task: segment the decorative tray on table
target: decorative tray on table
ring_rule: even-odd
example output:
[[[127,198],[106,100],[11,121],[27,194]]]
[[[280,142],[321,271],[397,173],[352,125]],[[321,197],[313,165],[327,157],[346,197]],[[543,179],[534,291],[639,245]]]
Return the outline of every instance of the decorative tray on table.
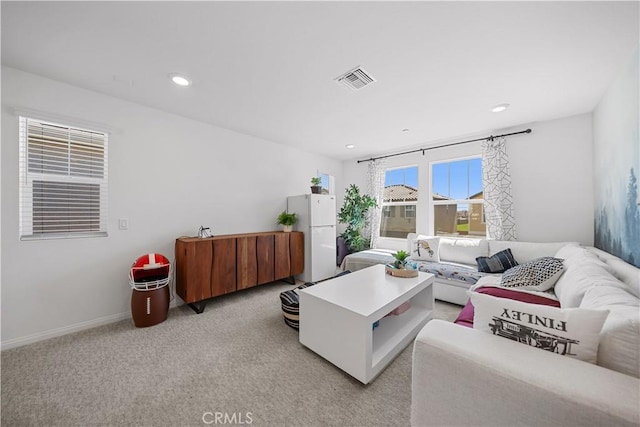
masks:
[[[385,267],[386,274],[396,277],[408,278],[417,277],[418,275],[418,270],[414,269],[406,269],[402,268],[402,269],[396,267],[392,264],[386,264]]]

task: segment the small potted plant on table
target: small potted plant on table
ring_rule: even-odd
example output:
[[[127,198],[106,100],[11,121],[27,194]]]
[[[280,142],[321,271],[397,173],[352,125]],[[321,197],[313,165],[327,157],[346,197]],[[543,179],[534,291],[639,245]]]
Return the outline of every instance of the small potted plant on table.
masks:
[[[395,261],[391,264],[386,264],[385,269],[386,273],[393,276],[402,277],[415,277],[418,275],[418,271],[414,269],[407,269],[406,266],[409,255],[405,250],[400,250],[393,254]]]
[[[293,225],[297,222],[297,218],[295,213],[287,213],[286,211],[282,211],[284,212],[280,213],[277,219],[277,223],[283,225],[283,231],[286,232],[291,232],[292,230]]]

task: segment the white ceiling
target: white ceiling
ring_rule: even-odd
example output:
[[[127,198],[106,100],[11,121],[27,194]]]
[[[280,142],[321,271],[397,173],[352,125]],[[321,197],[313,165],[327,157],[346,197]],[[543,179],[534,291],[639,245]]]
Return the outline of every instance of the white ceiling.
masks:
[[[2,2],[2,64],[209,123],[340,159],[361,157],[418,146],[426,146],[435,141],[591,111],[639,42],[639,2],[182,2]],[[337,83],[334,78],[359,64],[378,80],[357,93]],[[193,87],[179,89],[166,78],[172,72],[186,73],[193,81]],[[491,113],[489,109],[500,102],[512,104],[505,113]],[[356,144],[356,150],[345,150],[345,144]]]

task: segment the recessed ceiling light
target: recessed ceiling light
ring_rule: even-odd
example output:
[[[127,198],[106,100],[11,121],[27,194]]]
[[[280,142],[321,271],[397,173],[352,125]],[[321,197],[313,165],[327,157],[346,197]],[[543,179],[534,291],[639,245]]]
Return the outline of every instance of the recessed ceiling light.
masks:
[[[504,111],[508,108],[510,104],[504,103],[506,104],[500,104],[495,106],[490,110],[495,113]]]
[[[348,149],[354,149],[355,147],[355,145],[353,144],[348,144],[344,146]]]
[[[182,75],[176,74],[170,74],[169,76],[172,81],[177,85],[181,86],[186,87],[191,85],[191,80],[186,77]]]

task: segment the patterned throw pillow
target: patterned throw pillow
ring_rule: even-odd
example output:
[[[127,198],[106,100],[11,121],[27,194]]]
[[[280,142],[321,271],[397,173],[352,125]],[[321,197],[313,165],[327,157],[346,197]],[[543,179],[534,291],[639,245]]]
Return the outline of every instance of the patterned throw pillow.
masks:
[[[576,308],[564,309],[542,305],[526,303],[492,296],[474,292],[468,292],[474,308],[474,328],[533,347],[582,360],[591,363],[596,363],[601,330],[609,313],[609,310],[597,310]]]
[[[414,260],[418,260],[436,262],[440,262],[439,253],[439,237],[428,237],[420,235],[411,241],[410,259]]]
[[[548,257],[542,257],[511,268],[504,273],[501,279],[500,286],[507,287],[517,287],[523,289],[542,291],[546,291],[552,288],[564,271],[563,260],[558,258]]]
[[[513,256],[510,247],[489,257],[477,257],[476,260],[479,272],[494,273],[502,273],[509,269],[518,265],[518,264]]]

